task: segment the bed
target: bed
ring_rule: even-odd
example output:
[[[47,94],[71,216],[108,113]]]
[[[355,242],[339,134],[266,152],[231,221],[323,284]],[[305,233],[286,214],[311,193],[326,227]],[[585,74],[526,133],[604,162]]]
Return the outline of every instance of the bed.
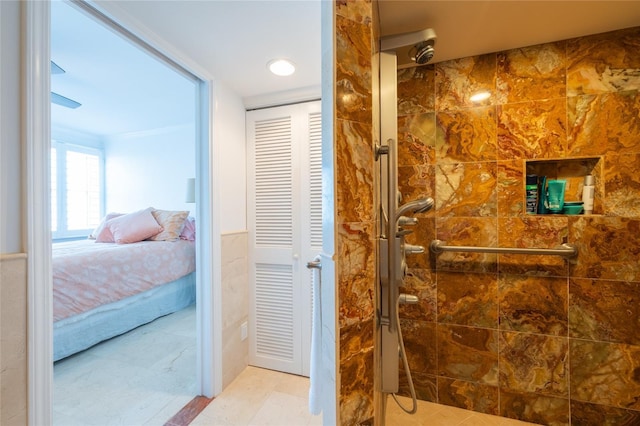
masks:
[[[195,242],[179,239],[175,241],[143,241],[127,244],[102,243],[90,239],[53,244],[53,270],[54,362],[158,318],[189,306],[195,302]]]

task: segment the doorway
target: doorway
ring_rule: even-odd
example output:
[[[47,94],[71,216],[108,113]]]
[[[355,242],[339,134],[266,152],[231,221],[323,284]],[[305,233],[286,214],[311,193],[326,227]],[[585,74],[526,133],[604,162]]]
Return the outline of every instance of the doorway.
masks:
[[[219,300],[215,301],[211,294],[219,291],[220,275],[214,272],[219,262],[219,242],[215,235],[219,235],[219,215],[210,207],[219,197],[218,191],[213,186],[217,176],[211,165],[216,150],[210,137],[209,105],[213,96],[211,82],[202,80],[154,49],[156,56],[169,60],[172,66],[190,75],[194,80],[198,106],[195,133],[197,162],[195,166],[196,181],[197,219],[201,229],[205,231],[196,244],[196,263],[201,266],[197,270],[197,282],[211,284],[206,286],[200,285],[197,289],[199,303],[196,309],[196,332],[197,338],[196,369],[198,377],[197,393],[210,397],[221,391],[221,382],[219,376],[221,349],[211,342],[220,340],[219,331],[212,321],[214,309],[219,308]],[[28,283],[29,303],[29,417],[34,424],[51,424],[52,390],[53,367],[52,363],[51,296],[52,280],[50,267],[51,255],[50,212],[45,208],[31,210],[27,219],[28,257],[32,258]],[[25,6],[25,31],[27,40],[25,60],[27,72],[25,78],[30,89],[26,96],[26,155],[27,205],[36,206],[48,206],[50,193],[48,176],[50,147],[49,70],[50,3],[46,2],[28,2]],[[131,37],[136,37],[84,3],[73,3],[78,6],[89,8],[91,12],[113,24],[115,31],[127,33]]]

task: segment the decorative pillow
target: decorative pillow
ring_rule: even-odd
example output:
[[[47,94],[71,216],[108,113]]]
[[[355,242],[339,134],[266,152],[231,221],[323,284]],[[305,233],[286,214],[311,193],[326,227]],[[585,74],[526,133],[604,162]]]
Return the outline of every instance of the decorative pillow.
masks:
[[[190,216],[185,220],[185,224],[183,229],[180,235],[180,239],[184,240],[193,241],[195,240],[195,218],[194,218]]]
[[[99,235],[104,231],[106,222],[109,220],[124,214],[120,213],[110,212],[104,217],[100,223],[91,233],[88,237],[88,239],[95,239],[97,240]],[[107,229],[110,241],[97,241],[98,242],[114,242],[111,232]]]
[[[174,241],[178,240],[185,225],[185,219],[188,217],[189,211],[170,211],[153,209],[151,213],[157,222],[159,224],[163,227],[163,231],[149,238],[149,240],[156,241]]]
[[[157,222],[152,214],[153,208],[149,208],[114,218],[107,221],[105,228],[108,228],[112,232],[114,241],[119,244],[132,243],[142,241],[163,231],[163,228]]]

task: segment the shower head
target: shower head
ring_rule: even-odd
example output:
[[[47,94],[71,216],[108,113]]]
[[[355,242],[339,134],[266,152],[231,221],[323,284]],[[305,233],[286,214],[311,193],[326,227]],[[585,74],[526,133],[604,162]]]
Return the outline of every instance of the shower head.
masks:
[[[396,220],[402,216],[409,212],[414,213],[423,213],[429,211],[434,206],[434,202],[433,198],[429,197],[425,197],[420,199],[409,202],[398,208],[396,212]]]
[[[433,29],[429,28],[425,30],[382,37],[381,40],[381,51],[394,51],[398,59],[398,68],[408,65],[423,65],[429,62],[433,58],[436,35]]]

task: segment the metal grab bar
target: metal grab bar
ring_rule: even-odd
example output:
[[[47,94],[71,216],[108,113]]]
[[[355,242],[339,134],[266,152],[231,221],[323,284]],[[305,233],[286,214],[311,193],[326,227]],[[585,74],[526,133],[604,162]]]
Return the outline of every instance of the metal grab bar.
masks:
[[[322,269],[321,261],[319,260],[313,260],[315,261],[311,261],[307,262],[306,267],[309,269]]]
[[[433,253],[452,252],[464,252],[487,253],[510,254],[544,255],[556,255],[568,258],[576,257],[578,253],[576,246],[568,243],[564,243],[557,247],[552,249],[538,248],[521,248],[511,247],[507,248],[499,247],[487,247],[465,246],[447,246],[445,242],[438,240],[433,240],[430,244],[430,248]]]

